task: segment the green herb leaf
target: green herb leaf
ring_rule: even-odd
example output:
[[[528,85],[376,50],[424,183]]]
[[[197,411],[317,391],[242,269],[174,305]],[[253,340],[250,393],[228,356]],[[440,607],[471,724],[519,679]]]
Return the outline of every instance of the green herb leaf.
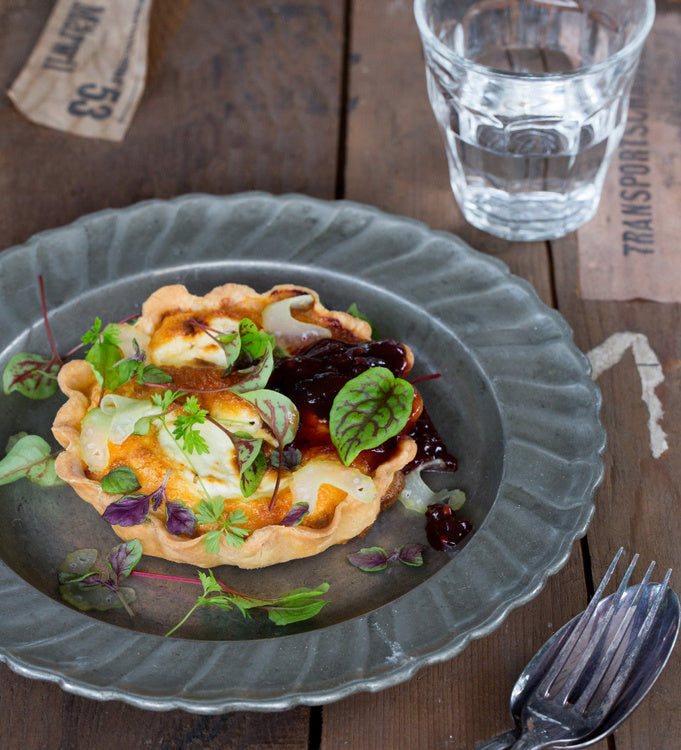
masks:
[[[88,351],[85,358],[90,364],[101,389],[115,391],[118,386],[127,379],[129,379],[129,373],[122,372],[114,366],[122,359],[121,351],[116,344],[107,342],[96,342]]]
[[[8,484],[24,477],[37,484],[48,487],[62,484],[63,480],[58,477],[54,468],[55,458],[49,445],[43,438],[23,432],[15,435],[8,441],[6,455],[0,462],[0,485]]]
[[[254,361],[266,355],[269,348],[270,352],[274,346],[274,337],[264,331],[260,330],[250,319],[244,318],[239,325],[239,333],[241,345],[239,359],[245,361],[247,366]],[[244,365],[240,362],[241,368]]]
[[[164,390],[162,394],[152,394],[152,403],[159,408],[165,413],[169,410],[173,403],[186,394],[182,391]]]
[[[102,478],[100,483],[103,491],[113,494],[126,494],[134,492],[140,488],[140,484],[134,471],[131,467],[124,465],[115,467]]]
[[[285,593],[275,599],[265,599],[248,596],[228,589],[215,579],[213,572],[209,570],[207,573],[197,571],[203,590],[196,603],[176,626],[165,635],[169,636],[185,623],[199,607],[216,607],[226,611],[237,608],[244,617],[250,617],[250,611],[256,609],[266,611],[269,618],[274,624],[282,626],[308,619],[317,614],[328,601],[317,599],[328,591],[330,585],[323,583],[314,589],[300,588]]]
[[[238,549],[243,545],[243,541],[250,533],[249,529],[245,529],[240,526],[247,522],[248,518],[242,510],[238,510],[229,514],[228,518],[224,518],[224,499],[219,497],[209,499],[202,499],[195,511],[196,521],[200,524],[209,524],[216,523],[220,525],[218,529],[208,531],[204,536],[203,543],[209,553],[218,555],[220,547],[220,541],[223,535],[228,545]]]
[[[336,395],[330,412],[329,423],[332,441],[345,465],[349,465],[361,451],[378,447],[390,438],[398,435],[405,426],[411,413],[414,394],[414,388],[408,381],[395,377],[391,371],[383,367],[375,367],[367,370],[346,383]]]
[[[158,384],[156,385],[172,383],[173,379],[171,375],[155,365],[150,364],[144,366],[141,372],[138,372],[138,382],[141,384]]]
[[[250,497],[258,488],[267,469],[267,459],[263,453],[259,451],[252,463],[245,467],[241,468],[240,473],[240,487],[242,494],[245,498]]]
[[[185,402],[183,406],[183,412],[178,415],[173,426],[173,435],[175,439],[182,443],[183,449],[188,453],[194,453],[201,454],[208,453],[210,450],[207,442],[196,427],[206,421],[207,411],[202,409],[196,396],[190,396]]]
[[[309,619],[318,613],[329,600],[318,600],[317,597],[326,593],[329,589],[329,583],[322,583],[316,589],[299,588],[282,595],[270,605],[265,606],[269,618],[274,624],[282,626]]]

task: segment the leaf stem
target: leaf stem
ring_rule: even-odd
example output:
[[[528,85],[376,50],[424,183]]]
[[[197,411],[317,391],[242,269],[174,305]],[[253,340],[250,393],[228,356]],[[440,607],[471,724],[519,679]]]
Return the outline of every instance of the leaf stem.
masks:
[[[131,618],[134,618],[134,614],[132,610],[121,593],[117,588],[116,590],[116,594],[118,598],[121,602],[126,611]]]
[[[46,298],[43,279],[42,275],[38,275],[38,280],[39,284],[42,313],[45,326],[46,332],[52,353],[52,362],[61,365],[63,362],[58,352],[52,335],[51,328],[49,324],[47,311]]]
[[[182,583],[189,583],[197,585],[202,585],[202,582],[198,579],[174,576],[170,575],[133,570],[130,575],[160,580],[164,580]],[[241,597],[245,599],[254,599],[254,597],[242,594],[230,588],[220,581],[217,582],[221,589],[227,593]]]
[[[413,384],[421,382],[440,378],[442,375],[440,372],[431,374],[420,376],[410,381]]]

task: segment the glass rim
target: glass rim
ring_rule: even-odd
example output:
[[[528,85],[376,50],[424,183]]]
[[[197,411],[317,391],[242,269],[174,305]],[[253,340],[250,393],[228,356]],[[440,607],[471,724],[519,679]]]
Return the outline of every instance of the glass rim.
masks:
[[[427,42],[444,56],[480,74],[493,75],[505,78],[532,80],[546,80],[560,78],[576,78],[598,72],[603,69],[611,66],[620,59],[629,56],[638,48],[642,47],[652,27],[656,13],[656,7],[655,0],[643,0],[642,6],[645,11],[638,29],[629,41],[617,51],[602,60],[587,66],[582,66],[566,71],[538,72],[510,71],[481,64],[458,54],[441,40],[434,32],[426,17],[425,7],[429,0],[415,0],[413,5],[415,19],[423,42]]]

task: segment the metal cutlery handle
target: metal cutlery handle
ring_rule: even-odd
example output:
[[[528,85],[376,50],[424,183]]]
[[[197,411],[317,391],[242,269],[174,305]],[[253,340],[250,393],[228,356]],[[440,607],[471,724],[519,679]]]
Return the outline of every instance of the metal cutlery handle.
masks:
[[[515,731],[509,730],[499,734],[493,738],[488,740],[482,744],[477,746],[474,750],[508,750],[513,744],[517,740],[518,736]]]

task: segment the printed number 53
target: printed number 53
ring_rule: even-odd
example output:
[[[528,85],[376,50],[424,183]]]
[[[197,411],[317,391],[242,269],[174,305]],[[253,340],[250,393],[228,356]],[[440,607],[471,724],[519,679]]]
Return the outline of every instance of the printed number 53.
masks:
[[[112,114],[112,108],[108,102],[115,103],[119,96],[119,90],[107,87],[99,87],[95,84],[91,83],[81,85],[76,91],[80,98],[75,100],[70,103],[68,107],[68,112],[74,116],[83,117],[89,116],[98,119],[104,119],[108,117]]]

